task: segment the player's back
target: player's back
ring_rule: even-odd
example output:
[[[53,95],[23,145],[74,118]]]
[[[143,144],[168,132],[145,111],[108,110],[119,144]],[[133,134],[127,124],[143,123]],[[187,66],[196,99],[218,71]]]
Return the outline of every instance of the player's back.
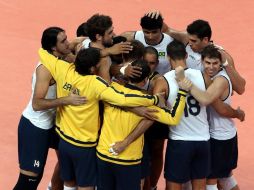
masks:
[[[202,106],[192,95],[188,94],[186,100],[186,104],[183,117],[182,118],[179,125],[170,128],[169,138],[175,140],[198,141],[208,140],[210,138],[209,133],[209,128],[207,119],[206,106]],[[167,101],[170,105],[173,105],[178,89],[179,88],[175,79],[175,70],[173,70],[163,75],[167,81],[169,85],[169,95]],[[201,71],[193,69],[185,69],[185,76],[192,81],[192,83],[202,90],[206,90],[204,79]]]
[[[143,145],[144,144],[143,139],[143,135],[137,139],[126,148],[124,152],[123,152],[117,156],[112,156],[108,151],[112,143],[124,140],[135,128],[142,119],[143,118],[131,112],[127,111],[120,107],[111,104],[105,103],[104,115],[103,124],[102,128],[99,142],[97,147],[98,155],[101,159],[111,162],[120,164],[129,165],[136,164],[141,162]],[[126,94],[138,94],[142,95],[143,93],[136,87],[132,85],[126,84],[125,87],[116,83],[112,83],[113,87],[118,91],[124,92]]]

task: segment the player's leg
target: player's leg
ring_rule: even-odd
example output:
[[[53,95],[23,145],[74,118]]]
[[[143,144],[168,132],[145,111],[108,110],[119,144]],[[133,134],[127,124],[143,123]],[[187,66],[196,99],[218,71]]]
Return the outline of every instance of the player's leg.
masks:
[[[15,186],[13,190],[19,190],[23,189],[32,190],[36,190],[42,178],[43,172],[47,157],[49,145],[49,130],[41,129],[35,126],[26,118],[22,116],[18,128],[18,150],[19,158],[20,172],[19,177]]]

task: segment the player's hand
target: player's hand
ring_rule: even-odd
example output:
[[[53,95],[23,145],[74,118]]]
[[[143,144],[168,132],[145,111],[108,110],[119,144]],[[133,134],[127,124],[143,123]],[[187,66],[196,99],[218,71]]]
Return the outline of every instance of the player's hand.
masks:
[[[155,109],[151,109],[143,106],[140,106],[138,107],[129,108],[129,112],[130,111],[142,117],[144,117],[151,120],[155,120],[159,118],[153,113],[155,113],[159,111]]]
[[[245,119],[245,112],[244,111],[239,108],[241,107],[238,107],[237,109],[238,115],[237,113],[237,117],[242,123]]]
[[[187,78],[186,77],[182,80],[177,82],[180,89],[182,89],[188,92],[190,91],[192,86],[192,82]]]
[[[133,66],[130,64],[125,68],[124,75],[128,77],[134,77],[132,78],[136,77],[140,77],[142,73],[142,68],[138,66]]]
[[[152,10],[150,11],[144,15],[147,16],[153,19],[158,19],[159,16],[163,17],[162,16],[160,12],[161,11],[156,10]]]
[[[109,54],[112,55],[116,55],[124,53],[129,53],[131,50],[132,52],[133,46],[129,45],[132,43],[128,42],[121,42],[119,43],[118,43],[109,48],[108,49]]]
[[[175,68],[175,77],[176,81],[180,81],[184,79],[185,77],[184,68],[181,66],[179,66]]]
[[[85,104],[87,102],[87,98],[79,95],[78,90],[78,89],[73,88],[70,92],[68,96],[64,97],[64,105],[72,105],[77,106]]]
[[[116,142],[110,145],[110,147],[109,151],[111,154],[116,156],[117,155],[118,155],[126,149],[128,145],[127,144],[125,141],[119,141],[117,142]]]

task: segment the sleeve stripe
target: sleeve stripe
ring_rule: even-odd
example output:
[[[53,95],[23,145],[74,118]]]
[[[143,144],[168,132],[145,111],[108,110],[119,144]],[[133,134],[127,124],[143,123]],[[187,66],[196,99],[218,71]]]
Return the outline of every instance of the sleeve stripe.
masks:
[[[175,103],[171,112],[172,117],[175,117],[176,111],[178,107],[180,102],[181,95],[182,94],[178,93],[176,98]]]
[[[183,96],[186,97],[188,92],[182,89],[179,89],[178,93]]]
[[[95,78],[104,84],[108,87],[109,87],[109,85],[106,81],[99,77],[97,77]]]
[[[124,94],[124,92],[121,92],[117,90],[112,86],[109,87],[111,88],[117,93],[124,95],[126,97],[142,98],[151,99],[151,100],[154,99],[154,104],[156,105],[158,103],[158,99],[157,96],[149,95],[145,95],[131,94]]]

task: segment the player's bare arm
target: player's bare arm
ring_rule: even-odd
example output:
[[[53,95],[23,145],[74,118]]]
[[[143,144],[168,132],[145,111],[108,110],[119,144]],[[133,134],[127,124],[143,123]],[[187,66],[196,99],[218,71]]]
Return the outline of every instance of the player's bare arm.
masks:
[[[220,97],[220,96],[224,91],[227,87],[227,80],[223,77],[216,77],[216,78],[207,89],[206,91],[203,91],[198,88],[194,85],[192,85],[190,92],[197,101],[199,101],[200,104],[205,105],[205,106],[210,104],[214,101]],[[203,75],[205,79],[207,85],[208,85],[209,77],[208,75],[204,73]]]
[[[244,93],[245,89],[246,82],[244,78],[239,74],[235,68],[234,61],[232,57],[225,51],[224,50],[220,50],[220,52],[222,56],[222,60],[224,64],[223,64],[226,71],[228,75],[229,76],[232,83],[233,90],[237,92],[240,95]]]
[[[35,87],[32,104],[34,110],[36,111],[45,110],[53,108],[64,105],[80,105],[85,103],[87,98],[71,93],[69,96],[55,99],[45,99],[45,97],[48,91],[48,89],[51,84],[53,79],[50,73],[45,66],[41,65],[36,69],[36,82]]]
[[[122,141],[116,142],[112,145],[112,148],[115,153],[119,154],[125,150],[128,146],[129,145],[138,138],[152,125],[154,121],[149,120],[145,119],[144,119],[142,120],[141,120],[137,127]]]
[[[165,79],[163,78],[165,77],[160,76],[162,77],[158,77],[155,82],[154,85],[153,90],[153,94],[161,93],[165,93],[164,99],[165,97],[165,100],[168,96],[169,92],[169,88],[167,83]]]

